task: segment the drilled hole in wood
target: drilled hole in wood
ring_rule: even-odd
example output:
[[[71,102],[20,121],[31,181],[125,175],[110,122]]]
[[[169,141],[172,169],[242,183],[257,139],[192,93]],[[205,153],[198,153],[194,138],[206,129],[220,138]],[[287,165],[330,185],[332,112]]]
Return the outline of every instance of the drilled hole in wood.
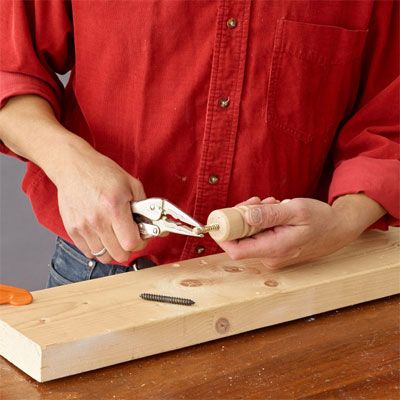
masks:
[[[267,279],[264,283],[264,285],[268,286],[269,287],[275,287],[279,285],[279,284],[276,280],[270,279],[268,281]]]

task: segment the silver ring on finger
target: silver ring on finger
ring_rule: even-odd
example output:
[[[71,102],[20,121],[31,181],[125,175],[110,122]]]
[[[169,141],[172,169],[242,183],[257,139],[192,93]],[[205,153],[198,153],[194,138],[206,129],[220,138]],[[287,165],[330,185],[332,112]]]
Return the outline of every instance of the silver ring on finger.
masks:
[[[91,254],[95,257],[99,257],[103,256],[106,252],[107,254],[107,251],[105,247],[103,247],[100,251],[96,252],[92,252]]]

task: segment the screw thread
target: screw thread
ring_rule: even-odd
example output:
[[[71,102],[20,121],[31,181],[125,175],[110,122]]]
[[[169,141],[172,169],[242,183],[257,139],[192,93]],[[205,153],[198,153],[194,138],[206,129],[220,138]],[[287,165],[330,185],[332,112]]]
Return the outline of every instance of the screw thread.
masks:
[[[219,224],[215,223],[216,224],[205,225],[201,227],[197,227],[193,228],[193,232],[196,234],[200,234],[207,233],[211,231],[217,230],[220,228]]]
[[[192,299],[182,298],[170,296],[155,294],[147,293],[143,293],[139,295],[143,300],[153,301],[166,303],[190,306],[196,303]]]

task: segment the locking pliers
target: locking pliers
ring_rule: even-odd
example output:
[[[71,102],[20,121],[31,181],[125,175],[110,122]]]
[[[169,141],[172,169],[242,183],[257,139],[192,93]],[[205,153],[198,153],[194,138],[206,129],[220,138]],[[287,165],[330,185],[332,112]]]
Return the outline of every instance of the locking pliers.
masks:
[[[161,198],[151,198],[131,203],[131,209],[135,221],[138,225],[141,237],[144,239],[155,237],[169,232],[188,236],[203,237],[204,235],[193,230],[193,228],[201,228],[202,225],[169,201]]]

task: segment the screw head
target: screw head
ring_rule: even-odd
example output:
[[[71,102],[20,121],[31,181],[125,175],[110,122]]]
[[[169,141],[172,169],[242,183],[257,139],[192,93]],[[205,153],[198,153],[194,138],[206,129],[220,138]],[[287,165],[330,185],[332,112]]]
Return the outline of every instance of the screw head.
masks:
[[[193,233],[199,235],[204,233],[203,227],[194,227],[192,230]]]

